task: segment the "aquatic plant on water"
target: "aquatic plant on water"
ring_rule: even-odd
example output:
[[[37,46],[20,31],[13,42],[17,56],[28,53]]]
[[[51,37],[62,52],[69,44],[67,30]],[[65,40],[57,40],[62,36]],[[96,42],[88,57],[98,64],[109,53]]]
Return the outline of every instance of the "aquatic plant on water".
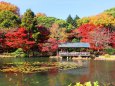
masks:
[[[76,84],[74,85],[71,84],[67,86],[100,86],[98,82],[99,81],[96,81],[92,83],[89,81],[90,82],[86,82],[83,84],[79,83],[81,82],[76,82]]]
[[[0,71],[5,72],[13,72],[28,73],[43,72],[48,71],[52,69],[56,69],[55,68],[59,70],[64,70],[77,68],[79,66],[77,64],[72,62],[73,63],[67,62],[32,62],[34,63],[26,62],[17,62],[15,63],[9,63],[3,64],[2,69],[1,67]]]

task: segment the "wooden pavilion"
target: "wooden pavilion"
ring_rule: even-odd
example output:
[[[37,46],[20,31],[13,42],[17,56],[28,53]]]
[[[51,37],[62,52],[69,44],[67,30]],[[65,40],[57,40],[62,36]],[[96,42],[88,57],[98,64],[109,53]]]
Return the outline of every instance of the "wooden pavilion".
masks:
[[[90,48],[90,44],[88,43],[78,42],[80,43],[62,43],[58,45],[58,49],[59,47],[58,51],[58,55],[61,56],[90,56],[90,52],[87,52],[88,47],[89,48]],[[72,48],[80,48],[78,49],[83,48],[86,50],[86,51],[74,51],[76,50],[72,51],[69,51],[67,50]]]

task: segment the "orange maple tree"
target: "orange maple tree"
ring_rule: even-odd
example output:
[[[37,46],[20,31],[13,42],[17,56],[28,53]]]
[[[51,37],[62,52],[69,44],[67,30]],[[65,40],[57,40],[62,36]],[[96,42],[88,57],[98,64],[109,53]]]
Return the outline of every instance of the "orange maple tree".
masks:
[[[4,10],[10,11],[14,13],[19,15],[19,8],[16,6],[12,4],[7,2],[1,1],[0,4],[0,11],[6,11]]]

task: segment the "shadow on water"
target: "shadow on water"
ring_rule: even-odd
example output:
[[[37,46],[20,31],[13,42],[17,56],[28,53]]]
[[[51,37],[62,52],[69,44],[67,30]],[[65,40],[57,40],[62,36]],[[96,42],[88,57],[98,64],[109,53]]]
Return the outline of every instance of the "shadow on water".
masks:
[[[0,76],[0,86],[66,86],[71,83],[79,82],[83,83],[87,81],[99,81],[101,84],[106,83],[115,83],[115,62],[113,61],[83,61],[87,66],[79,68],[68,70],[59,71],[56,69],[55,68],[47,72],[37,73],[28,74],[18,73],[2,73],[1,71]],[[41,62],[45,61],[49,61],[49,59],[47,58],[19,58],[15,59],[0,59],[0,62],[1,64],[7,62],[23,62],[27,61],[30,62],[41,61]]]

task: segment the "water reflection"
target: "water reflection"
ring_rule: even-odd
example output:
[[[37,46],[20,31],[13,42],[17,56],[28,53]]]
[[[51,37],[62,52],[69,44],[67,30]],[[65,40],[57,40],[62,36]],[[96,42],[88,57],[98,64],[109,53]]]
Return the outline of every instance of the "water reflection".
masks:
[[[88,65],[82,68],[73,69],[64,71],[57,71],[59,70],[55,68],[49,71],[50,72],[36,73],[29,74],[17,73],[2,73],[1,71],[0,76],[0,86],[66,86],[71,83],[79,82],[79,81],[83,83],[87,81],[98,81],[102,83],[100,84],[105,83],[111,83],[115,84],[115,62],[109,61],[81,61],[80,64],[84,65],[82,64]],[[17,59],[19,60],[14,60],[17,61],[24,61],[26,60]],[[33,60],[31,59],[31,61],[35,61]],[[27,58],[26,61],[28,61]],[[37,60],[38,59],[34,60],[37,61]],[[11,60],[12,62],[14,61],[12,60]],[[76,64],[78,62],[77,60]],[[2,62],[4,62],[3,60]],[[8,60],[7,62],[9,62]],[[39,59],[38,60],[39,62]]]

